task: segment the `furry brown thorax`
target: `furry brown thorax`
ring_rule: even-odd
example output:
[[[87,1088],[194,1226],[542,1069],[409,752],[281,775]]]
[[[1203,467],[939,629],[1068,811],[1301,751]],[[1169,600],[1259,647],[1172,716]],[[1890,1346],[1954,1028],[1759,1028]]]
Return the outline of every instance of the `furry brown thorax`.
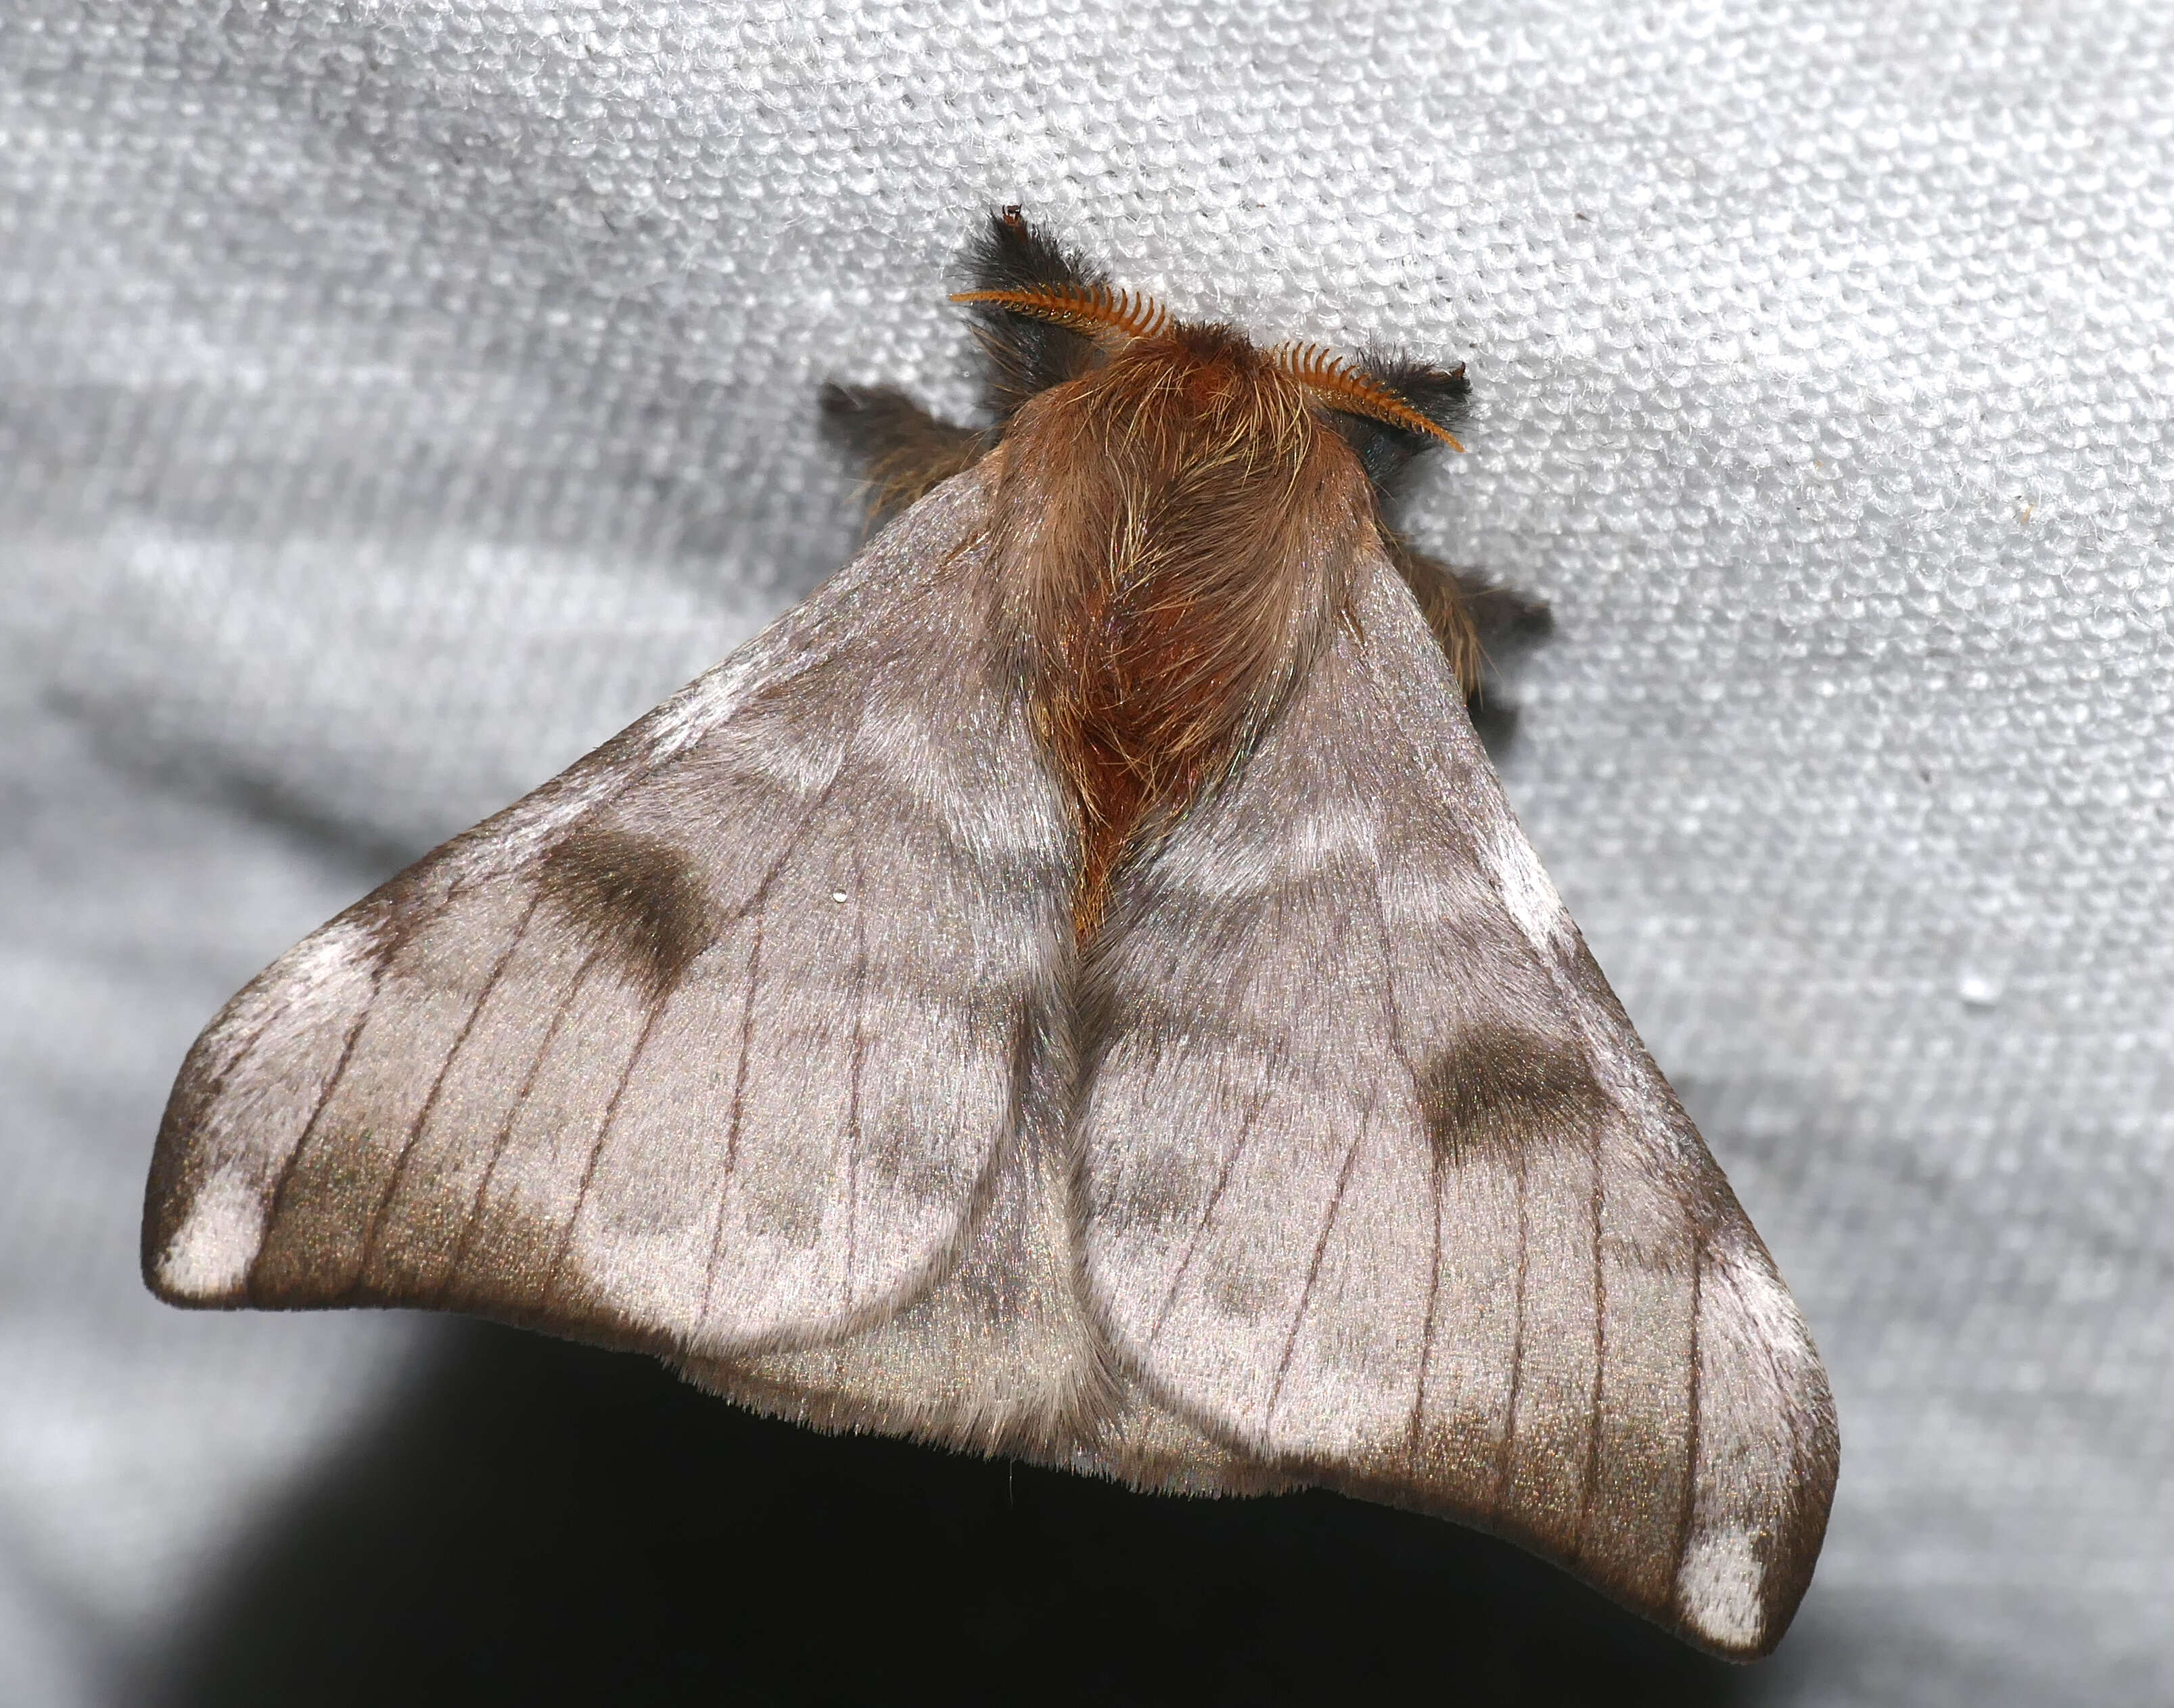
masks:
[[[1357,458],[1284,367],[1227,327],[1176,326],[1159,336],[1125,342],[1103,366],[1037,395],[1014,416],[998,457],[994,525],[1002,584],[1026,646],[1034,722],[1074,802],[1084,840],[1074,922],[1084,939],[1099,922],[1110,876],[1127,851],[1165,830],[1259,732],[1346,608],[1357,552],[1375,530],[1374,496]]]

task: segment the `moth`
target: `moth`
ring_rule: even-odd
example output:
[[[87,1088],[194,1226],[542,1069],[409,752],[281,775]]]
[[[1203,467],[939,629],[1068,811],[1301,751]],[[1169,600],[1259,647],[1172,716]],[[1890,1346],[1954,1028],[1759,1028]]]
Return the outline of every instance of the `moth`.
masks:
[[[1463,372],[1251,343],[1230,327],[1181,322],[1005,211],[975,244],[968,303],[987,360],[991,427],[949,427],[891,392],[832,390],[827,407],[900,511],[847,568],[718,667],[532,795],[426,856],[275,961],[214,1019],[188,1054],[165,1116],[148,1186],[143,1265],[160,1297],[206,1307],[415,1306],[468,1312],[664,1358],[700,1386],[771,1414],[1106,1475],[1142,1489],[1236,1495],[1317,1484],[1478,1526],[1523,1544],[1711,1651],[1749,1658],[1778,1641],[1813,1571],[1837,1466],[1830,1388],[1798,1311],[1700,1137],[1636,1034],[1514,820],[1466,713],[1484,629],[1509,608],[1411,549],[1389,520],[1399,477],[1460,419]]]

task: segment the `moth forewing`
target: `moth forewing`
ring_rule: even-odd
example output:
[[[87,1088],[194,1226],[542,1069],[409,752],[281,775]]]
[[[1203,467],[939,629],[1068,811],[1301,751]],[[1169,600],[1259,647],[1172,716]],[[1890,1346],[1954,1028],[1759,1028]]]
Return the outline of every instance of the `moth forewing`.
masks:
[[[955,1260],[1010,1132],[1029,1036],[1053,1003],[1073,854],[1064,818],[987,627],[987,557],[971,548],[984,505],[973,476],[917,509],[835,582],[724,669],[748,678],[689,729],[684,703],[653,715],[618,743],[609,775],[541,838],[522,808],[437,851],[282,962],[199,1041],[177,1083],[153,1170],[145,1252],[152,1286],[187,1303],[444,1305],[682,1355],[803,1343],[884,1317]]]

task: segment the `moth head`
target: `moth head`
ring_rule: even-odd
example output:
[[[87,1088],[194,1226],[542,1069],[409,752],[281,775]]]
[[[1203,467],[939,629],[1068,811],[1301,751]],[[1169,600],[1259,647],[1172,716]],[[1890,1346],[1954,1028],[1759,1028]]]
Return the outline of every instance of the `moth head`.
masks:
[[[978,331],[998,376],[990,399],[1003,419],[1033,394],[1143,346],[1207,359],[1236,357],[1267,367],[1293,383],[1349,444],[1373,483],[1387,497],[1418,455],[1436,443],[1463,450],[1448,426],[1462,414],[1468,386],[1463,371],[1371,354],[1356,360],[1312,344],[1286,343],[1262,354],[1227,326],[1184,323],[1152,297],[1118,287],[1061,246],[1036,232],[1014,206],[994,216],[971,257],[974,286],[951,299],[976,309]]]

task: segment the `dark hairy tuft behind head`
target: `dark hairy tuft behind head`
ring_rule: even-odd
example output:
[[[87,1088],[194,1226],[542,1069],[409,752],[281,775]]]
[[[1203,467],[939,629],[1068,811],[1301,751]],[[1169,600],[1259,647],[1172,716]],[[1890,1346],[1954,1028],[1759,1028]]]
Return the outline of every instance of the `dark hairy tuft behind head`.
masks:
[[[1366,376],[1389,390],[1444,430],[1455,433],[1468,413],[1469,384],[1462,365],[1451,370],[1408,359],[1371,353],[1357,365]],[[1409,469],[1420,456],[1438,445],[1428,435],[1369,418],[1339,413],[1332,417],[1333,424],[1360,459],[1368,478],[1385,500],[1396,497]]]
[[[988,364],[982,386],[983,403],[1002,424],[1032,396],[1085,372],[1094,361],[1093,341],[1075,330],[1017,315],[998,305],[984,304],[973,308],[976,330]],[[975,290],[1027,290],[1062,286],[1088,289],[1107,282],[1104,273],[1027,223],[1015,207],[994,214],[969,249],[966,265],[969,289]]]

